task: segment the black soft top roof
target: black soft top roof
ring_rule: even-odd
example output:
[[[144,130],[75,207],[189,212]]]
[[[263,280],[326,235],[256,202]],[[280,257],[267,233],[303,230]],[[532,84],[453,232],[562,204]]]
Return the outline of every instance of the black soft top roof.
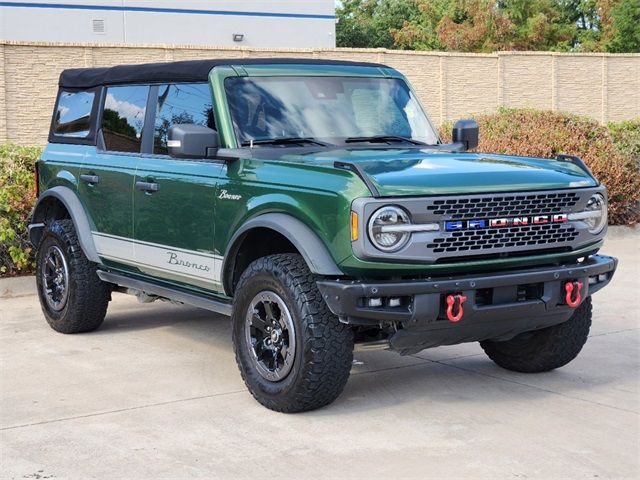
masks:
[[[82,68],[65,70],[60,74],[59,86],[67,88],[88,88],[105,85],[136,83],[185,82],[202,82],[207,81],[209,72],[216,66],[225,65],[288,65],[303,64],[360,66],[385,68],[389,67],[380,64],[345,61],[290,58],[275,58],[243,59],[216,59],[130,65],[124,65],[102,68]]]

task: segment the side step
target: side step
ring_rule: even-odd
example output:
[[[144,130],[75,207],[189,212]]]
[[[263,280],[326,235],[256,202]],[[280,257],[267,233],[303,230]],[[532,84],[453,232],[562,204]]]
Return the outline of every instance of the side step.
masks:
[[[232,310],[232,304],[194,294],[175,290],[170,288],[139,280],[123,275],[105,271],[98,270],[97,274],[100,279],[106,282],[141,291],[148,295],[156,296],[160,297],[212,311],[227,316],[231,316]]]

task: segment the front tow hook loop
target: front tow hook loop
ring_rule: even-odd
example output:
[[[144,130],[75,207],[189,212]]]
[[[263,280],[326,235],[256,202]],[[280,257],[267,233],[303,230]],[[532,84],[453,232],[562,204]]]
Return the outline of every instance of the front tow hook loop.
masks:
[[[464,313],[463,304],[468,298],[462,294],[449,294],[446,298],[446,302],[448,306],[446,311],[447,317],[451,322],[458,322],[462,317]],[[458,311],[454,315],[454,307]]]
[[[571,308],[575,308],[579,306],[582,300],[581,295],[581,290],[583,286],[583,283],[579,281],[570,281],[566,282],[564,287],[566,292],[565,299],[566,304]],[[575,298],[573,294],[575,290]]]

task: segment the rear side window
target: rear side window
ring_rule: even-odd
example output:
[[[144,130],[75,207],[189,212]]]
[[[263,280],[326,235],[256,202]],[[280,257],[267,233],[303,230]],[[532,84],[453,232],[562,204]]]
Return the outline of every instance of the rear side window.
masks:
[[[53,129],[54,135],[62,137],[85,138],[90,134],[91,128],[91,116],[95,95],[95,91],[79,91],[75,92],[65,91],[61,91],[59,97],[57,108],[55,115]]]
[[[154,130],[154,154],[168,154],[167,143],[168,130],[174,124],[196,124],[215,129],[215,125],[210,87],[206,82],[199,84],[180,84],[160,85],[158,91],[158,98]]]
[[[110,151],[139,153],[141,149],[142,134],[145,117],[149,86],[124,86],[107,88],[102,121],[102,131],[106,150]]]

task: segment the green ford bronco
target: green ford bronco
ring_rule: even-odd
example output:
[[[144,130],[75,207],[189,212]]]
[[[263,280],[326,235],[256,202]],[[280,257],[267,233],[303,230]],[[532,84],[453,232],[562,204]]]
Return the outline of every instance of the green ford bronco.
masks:
[[[607,193],[579,158],[567,155],[549,159],[466,152],[478,145],[478,125],[470,119],[454,124],[452,144],[442,142],[406,79],[396,70],[380,64],[290,59],[226,59],[66,70],[62,72],[47,145],[37,165],[39,196],[30,225],[30,239],[37,248],[37,284],[44,316],[54,330],[65,333],[89,332],[101,326],[113,291],[135,294],[143,303],[159,299],[198,306],[231,317],[236,361],[249,391],[264,407],[283,412],[305,411],[327,405],[340,394],[350,374],[354,344],[410,354],[432,347],[478,341],[489,357],[501,367],[521,372],[541,372],[563,366],[577,356],[587,338],[591,322],[591,295],[607,285],[616,269],[617,259],[597,254],[607,229]]]

